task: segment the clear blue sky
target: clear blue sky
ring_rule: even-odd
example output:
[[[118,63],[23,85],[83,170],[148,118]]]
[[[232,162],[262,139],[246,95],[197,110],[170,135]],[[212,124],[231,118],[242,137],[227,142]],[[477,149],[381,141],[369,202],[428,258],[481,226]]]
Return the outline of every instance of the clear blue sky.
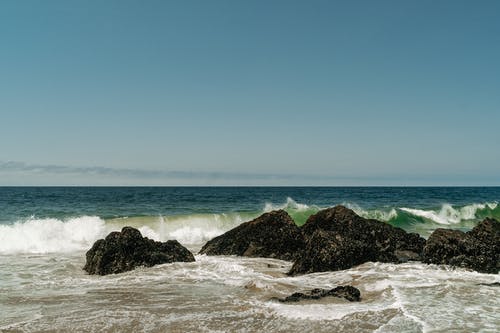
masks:
[[[234,1],[1,1],[0,5],[0,185],[111,185],[246,184],[275,185],[500,185],[500,1]]]

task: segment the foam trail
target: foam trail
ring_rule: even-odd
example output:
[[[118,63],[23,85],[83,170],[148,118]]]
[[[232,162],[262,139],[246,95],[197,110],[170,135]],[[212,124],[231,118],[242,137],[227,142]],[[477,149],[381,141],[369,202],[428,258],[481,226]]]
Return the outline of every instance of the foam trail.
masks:
[[[24,222],[18,222],[12,225],[0,225],[0,254],[29,253],[35,254],[48,253],[68,252],[88,249],[92,245],[94,241],[106,235],[105,221],[98,217],[92,216],[83,216],[65,221],[54,219],[31,219]]]

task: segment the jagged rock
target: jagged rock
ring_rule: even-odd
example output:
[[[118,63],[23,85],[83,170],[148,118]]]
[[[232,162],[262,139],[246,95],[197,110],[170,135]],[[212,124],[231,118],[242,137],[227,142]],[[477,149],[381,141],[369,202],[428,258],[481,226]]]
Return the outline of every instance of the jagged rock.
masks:
[[[480,272],[498,274],[500,267],[500,223],[496,220],[487,218],[470,231],[465,233],[458,230],[440,229],[436,229],[427,240],[423,253],[423,259],[424,263],[443,264],[471,269]]]
[[[334,297],[343,298],[351,302],[358,302],[361,300],[360,291],[356,288],[348,285],[346,286],[339,286],[330,290],[326,289],[314,289],[309,292],[304,293],[298,292],[284,298],[279,298],[275,299],[281,302],[285,303],[292,302],[298,302],[302,300],[316,300],[321,298],[330,296]]]
[[[302,228],[306,243],[305,249],[295,262],[289,274],[293,275],[307,273],[348,269],[354,266],[370,261],[399,263],[411,260],[420,260],[425,240],[417,234],[407,233],[401,229],[376,220],[362,218],[351,210],[343,206],[337,206],[319,212],[309,218]]]
[[[304,246],[304,241],[300,230],[288,214],[283,210],[279,210],[263,214],[254,220],[244,223],[229,231],[211,240],[204,245],[200,252],[201,254],[214,255],[235,255],[253,257],[264,257],[275,258],[285,260],[291,260],[295,259],[297,254]]]
[[[90,274],[104,275],[109,274],[119,273],[132,270],[140,266],[150,267],[155,265],[180,261],[183,262],[190,262],[195,261],[193,254],[175,240],[170,240],[166,242],[160,242],[152,240],[142,236],[139,230],[131,227],[125,227],[119,232],[111,232],[105,239],[101,239],[95,242],[91,249],[86,254],[86,263],[83,269]]]

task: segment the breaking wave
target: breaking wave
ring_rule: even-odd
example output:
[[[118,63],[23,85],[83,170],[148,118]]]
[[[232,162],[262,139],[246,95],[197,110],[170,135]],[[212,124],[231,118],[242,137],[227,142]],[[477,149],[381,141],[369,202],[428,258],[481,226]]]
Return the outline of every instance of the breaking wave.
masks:
[[[0,225],[0,254],[25,253],[38,253],[69,252],[87,249],[92,245],[94,241],[105,236],[106,232],[105,221],[98,217],[90,216],[83,216],[65,221],[54,219],[30,219],[24,222],[18,222],[12,225]]]
[[[84,251],[90,248],[95,241],[106,236],[109,232],[119,230],[126,225],[139,229],[144,236],[156,240],[164,241],[174,239],[191,249],[197,250],[207,241],[263,213],[282,208],[289,213],[297,225],[303,225],[309,216],[318,212],[322,207],[297,202],[291,198],[287,198],[286,202],[279,204],[266,203],[261,211],[241,213],[200,214],[169,216],[122,217],[105,220],[96,216],[83,216],[64,220],[52,218],[40,219],[32,218],[9,225],[0,225],[0,254],[27,253],[56,253],[78,251]],[[342,203],[363,217],[380,220],[413,232],[417,232],[425,237],[441,225],[451,225],[466,229],[473,227],[476,222],[487,217],[500,218],[500,208],[496,202],[458,206],[444,204],[440,207],[431,209],[400,207],[386,207],[375,209],[365,209],[354,203]]]
[[[479,219],[487,217],[496,217],[500,212],[497,211],[498,203],[485,203],[483,204],[473,204],[460,207],[454,207],[449,204],[444,204],[437,210],[430,210],[407,208],[400,208],[400,210],[407,213],[436,223],[445,225],[458,224],[462,222]]]
[[[110,232],[120,230],[125,226],[132,226],[138,229],[143,236],[156,240],[163,241],[174,239],[185,245],[199,245],[254,217],[253,215],[227,214],[201,214],[197,215],[176,216],[167,218],[162,216],[128,217],[107,220],[94,216],[84,216],[63,220],[50,218],[46,219],[38,219],[32,218],[9,225],[0,225],[0,254],[6,254],[27,253],[31,254],[62,253],[88,250],[96,240],[103,238]]]

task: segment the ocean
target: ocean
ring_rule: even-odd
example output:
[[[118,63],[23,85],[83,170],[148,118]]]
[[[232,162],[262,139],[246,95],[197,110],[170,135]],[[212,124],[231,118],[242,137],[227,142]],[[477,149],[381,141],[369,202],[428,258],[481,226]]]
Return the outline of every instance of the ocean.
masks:
[[[124,226],[137,227],[143,235],[156,240],[176,239],[195,254],[210,239],[267,211],[284,208],[300,226],[308,217],[321,209],[340,204],[347,206],[363,217],[373,218],[427,237],[437,228],[451,228],[466,231],[486,217],[500,218],[500,187],[0,187],[0,332],[347,332],[498,332],[500,328],[500,287],[488,284],[500,282],[500,276],[414,262],[399,264],[368,263],[343,271],[318,273],[293,277],[285,275],[293,263],[274,259],[195,255],[196,262],[166,264],[109,276],[89,276],[82,270],[86,252],[95,241]],[[354,303],[332,298],[288,304],[275,302],[270,299],[314,288],[330,288],[348,284],[361,290],[362,302]]]

